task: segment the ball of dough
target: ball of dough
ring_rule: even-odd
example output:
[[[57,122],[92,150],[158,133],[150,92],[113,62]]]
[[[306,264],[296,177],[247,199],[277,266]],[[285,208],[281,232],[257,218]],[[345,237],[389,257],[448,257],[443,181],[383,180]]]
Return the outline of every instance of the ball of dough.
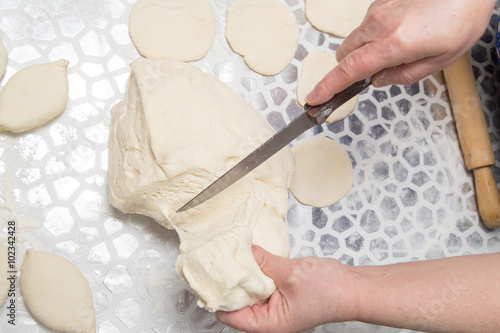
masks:
[[[35,65],[22,69],[11,77],[3,88],[0,93],[0,131],[8,131],[17,133],[27,131],[40,126],[46,123],[61,114],[64,110],[66,106],[68,98],[68,80],[66,72],[69,60],[59,60],[52,63]]]
[[[370,0],[305,0],[305,11],[306,17],[313,26],[319,30],[343,38],[347,37],[351,32],[361,24],[371,2]]]
[[[21,267],[20,282],[20,289],[26,306],[32,315],[43,324],[54,331],[86,333],[95,332],[95,317],[91,291],[86,279],[76,266],[64,258],[54,254],[41,252],[33,250],[28,250]]]
[[[296,166],[296,171],[292,179],[290,190],[296,199],[303,204],[315,207],[326,207],[331,205],[338,201],[348,193],[352,187],[354,179],[353,167],[347,153],[340,144],[326,137],[316,137],[311,140],[293,147],[292,150],[295,156]]]
[[[214,13],[207,0],[138,0],[134,5],[130,14],[129,25],[130,35],[134,44],[142,55],[148,58],[159,59],[173,59],[181,61],[191,61],[198,60],[204,57],[210,49],[214,41],[216,29]]]
[[[297,96],[297,102],[303,107],[306,103],[305,98],[309,92],[311,92],[318,82],[331,70],[338,65],[335,55],[320,51],[312,51],[303,61],[301,71],[297,83],[297,88],[296,92]],[[345,118],[353,112],[357,104],[360,95],[356,95],[333,112],[326,120],[327,123],[332,123]]]
[[[7,60],[7,53],[3,43],[1,33],[0,34],[0,79],[4,76],[6,68]]]
[[[273,0],[236,0],[230,4],[227,10],[226,38],[233,50],[244,57],[246,64],[253,70],[264,75],[275,75],[281,72],[292,60],[297,50],[300,32],[294,14],[282,5]]]

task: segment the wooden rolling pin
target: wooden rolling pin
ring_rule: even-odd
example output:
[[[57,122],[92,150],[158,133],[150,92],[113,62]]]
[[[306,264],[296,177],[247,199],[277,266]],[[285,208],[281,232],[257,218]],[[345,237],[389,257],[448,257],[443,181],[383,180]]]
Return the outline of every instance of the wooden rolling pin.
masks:
[[[500,194],[490,166],[496,163],[482,107],[476,85],[469,54],[467,53],[444,71],[444,73],[461,148],[467,170],[473,170],[479,214],[484,224],[489,228],[500,228]]]

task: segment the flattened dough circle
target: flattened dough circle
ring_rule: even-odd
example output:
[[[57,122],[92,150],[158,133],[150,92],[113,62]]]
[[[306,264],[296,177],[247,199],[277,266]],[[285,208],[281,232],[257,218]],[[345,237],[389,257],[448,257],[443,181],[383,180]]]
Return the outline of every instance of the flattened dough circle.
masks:
[[[226,23],[226,38],[233,50],[244,57],[246,64],[253,70],[264,75],[275,75],[281,72],[292,60],[297,50],[300,32],[294,14],[282,5],[273,0],[237,0],[228,5]]]
[[[29,249],[21,266],[20,287],[24,302],[31,314],[44,325],[55,331],[68,332],[88,333],[95,332],[95,316],[91,292],[90,288],[86,279],[76,266],[64,258],[54,254],[41,252]]]
[[[319,30],[325,32],[332,34],[338,37],[345,38],[357,27],[361,24],[371,2],[370,0],[305,0],[305,11],[306,17],[313,26]]]
[[[182,61],[192,61],[201,59],[208,53],[214,41],[216,29],[214,13],[207,0],[138,0],[134,5],[130,14],[129,23],[130,35],[134,44],[143,56],[154,59],[172,59]]]
[[[326,137],[316,137],[291,149],[295,156],[296,166],[296,171],[292,179],[290,190],[296,199],[303,204],[315,207],[327,207],[338,201],[347,194],[352,187],[354,178],[353,168],[351,162],[347,153],[340,144]]]
[[[296,94],[298,103],[303,107],[306,103],[305,98],[307,95],[326,74],[339,64],[338,63],[334,55],[320,51],[312,51],[302,62],[302,66],[299,78],[298,77]],[[332,123],[345,118],[353,112],[357,104],[359,98],[358,94],[333,112],[326,120],[327,123]]]

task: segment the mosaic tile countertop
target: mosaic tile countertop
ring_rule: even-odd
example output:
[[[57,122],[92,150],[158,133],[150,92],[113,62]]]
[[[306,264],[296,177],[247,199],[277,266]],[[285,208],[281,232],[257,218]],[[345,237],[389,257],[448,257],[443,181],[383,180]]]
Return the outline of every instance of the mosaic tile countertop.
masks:
[[[125,96],[130,61],[139,56],[128,35],[128,16],[134,0],[0,0],[0,26],[9,57],[7,72],[0,87],[17,71],[29,65],[65,58],[71,61],[68,70],[70,86],[68,107],[62,115],[39,129],[22,134],[0,134],[0,217],[15,216],[17,227],[17,265],[19,269],[27,247],[57,253],[73,262],[84,273],[91,287],[99,332],[235,332],[216,321],[214,315],[196,306],[196,298],[174,270],[179,241],[175,232],[166,230],[149,218],[123,214],[109,206],[106,189],[110,108]],[[478,215],[472,175],[465,170],[442,74],[437,74],[409,87],[395,86],[382,89],[370,88],[361,95],[356,111],[347,119],[306,133],[292,144],[300,143],[314,135],[325,135],[344,144],[354,165],[355,183],[350,193],[335,205],[322,209],[302,206],[291,195],[287,222],[292,244],[292,257],[313,255],[335,258],[349,265],[374,265],[500,251],[500,230],[489,230],[482,225]],[[225,10],[230,0],[210,0],[217,18],[217,37],[210,53],[196,64],[238,91],[279,130],[301,111],[295,102],[295,87],[302,60],[312,50],[335,51],[341,40],[315,30],[305,19],[302,0],[279,0],[295,13],[301,29],[300,46],[291,64],[278,76],[264,77],[249,70],[239,55],[232,52],[224,37]],[[473,65],[497,161],[493,169],[496,180],[500,182],[500,122],[498,100],[499,73],[494,45],[499,8],[495,9],[489,28],[472,50]],[[6,332],[49,332],[29,315],[17,290],[17,326],[8,325],[6,316],[0,316],[0,327]],[[402,332],[398,330],[353,322],[327,325],[311,330],[315,332]],[[7,311],[4,303],[0,312]]]

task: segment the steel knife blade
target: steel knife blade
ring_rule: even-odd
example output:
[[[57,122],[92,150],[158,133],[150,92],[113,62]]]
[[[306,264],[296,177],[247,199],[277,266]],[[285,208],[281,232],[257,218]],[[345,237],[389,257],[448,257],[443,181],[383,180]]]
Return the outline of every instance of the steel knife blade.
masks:
[[[284,128],[274,135],[210,185],[179,209],[176,212],[182,212],[198,205],[204,202],[222,191],[243,177],[287,145],[300,135],[309,129],[317,125],[321,125],[336,109],[361,92],[371,84],[371,77],[364,80],[358,81],[336,95],[324,104],[313,106],[306,105],[303,113],[292,121]]]

